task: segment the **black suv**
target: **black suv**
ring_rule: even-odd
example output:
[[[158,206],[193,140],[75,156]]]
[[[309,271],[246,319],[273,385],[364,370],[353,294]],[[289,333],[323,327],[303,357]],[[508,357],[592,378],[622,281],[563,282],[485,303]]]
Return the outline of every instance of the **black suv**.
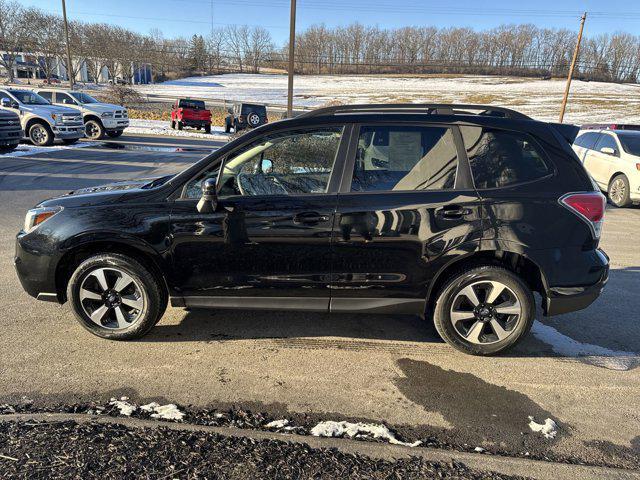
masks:
[[[268,123],[268,119],[267,115],[266,106],[257,104],[243,103],[239,103],[228,109],[229,114],[225,119],[225,132],[229,133],[233,127],[234,132],[238,132],[244,129],[251,128],[255,128]]]
[[[83,189],[42,203],[27,213],[24,229],[18,234],[15,264],[24,289],[35,298],[60,302],[69,301],[80,323],[94,334],[111,339],[131,339],[146,334],[160,319],[168,302],[177,307],[419,314],[433,321],[444,341],[469,354],[493,354],[512,346],[527,334],[535,317],[534,291],[541,295],[546,316],[587,308],[599,295],[608,278],[608,258],[598,247],[606,201],[570,148],[578,128],[535,121],[515,111],[489,106],[421,105],[366,105],[330,107],[258,128],[219,149],[176,176]]]

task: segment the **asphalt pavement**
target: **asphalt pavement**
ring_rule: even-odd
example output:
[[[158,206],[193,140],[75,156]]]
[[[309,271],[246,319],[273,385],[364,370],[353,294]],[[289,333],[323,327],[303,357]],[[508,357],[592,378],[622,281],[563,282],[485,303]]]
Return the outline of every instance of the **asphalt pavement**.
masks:
[[[140,403],[156,400],[204,409],[234,405],[286,418],[346,419],[385,422],[397,428],[407,440],[429,437],[454,445],[480,446],[498,452],[567,459],[632,468],[640,466],[640,249],[638,242],[640,208],[608,209],[601,245],[611,257],[612,270],[609,284],[600,299],[587,310],[548,319],[540,315],[533,334],[508,355],[481,359],[464,355],[443,344],[430,324],[412,316],[312,314],[308,313],[170,310],[147,337],[135,342],[111,342],[92,336],[77,324],[67,306],[38,302],[22,292],[13,267],[14,237],[23,222],[25,211],[44,199],[78,188],[124,179],[148,177],[179,171],[218,147],[221,143],[196,139],[124,135],[119,139],[20,157],[0,156],[0,403],[18,402],[24,396],[42,405],[106,400],[125,395]],[[549,417],[560,425],[555,439],[547,439],[529,429],[529,415],[542,424]]]

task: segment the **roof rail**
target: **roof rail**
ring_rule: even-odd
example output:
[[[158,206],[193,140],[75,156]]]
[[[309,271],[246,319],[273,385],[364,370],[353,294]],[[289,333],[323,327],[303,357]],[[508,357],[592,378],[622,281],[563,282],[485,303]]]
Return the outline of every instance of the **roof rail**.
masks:
[[[422,104],[406,103],[404,104],[358,104],[334,106],[316,109],[298,116],[298,118],[308,118],[312,117],[354,113],[419,113],[439,115],[481,115],[517,119],[530,120],[530,117],[511,109],[487,105],[459,104]],[[480,113],[473,113],[475,111]]]

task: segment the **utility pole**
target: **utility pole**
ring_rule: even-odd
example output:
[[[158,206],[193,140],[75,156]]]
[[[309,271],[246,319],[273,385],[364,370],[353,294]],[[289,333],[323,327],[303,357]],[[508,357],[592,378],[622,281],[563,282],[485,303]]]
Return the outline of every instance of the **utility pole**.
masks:
[[[296,0],[291,0],[290,21],[289,57],[288,62],[288,88],[287,111],[287,118],[293,118],[293,88],[294,72],[295,38],[296,5]]]
[[[210,0],[210,11],[211,19],[210,17],[211,25],[211,32],[210,30],[211,37],[213,40],[214,30],[214,17],[213,4],[213,0]]]
[[[583,33],[585,21],[586,21],[587,13],[582,14],[580,26],[577,42],[569,72],[563,100],[559,119],[559,123],[563,123],[565,113],[569,95],[572,80],[575,68],[579,55],[580,49]]]
[[[69,84],[70,89],[73,89],[74,83],[73,72],[73,68],[71,54],[69,36],[69,32],[65,0],[62,0],[62,6],[63,14],[64,26],[66,41],[67,70],[67,73]]]

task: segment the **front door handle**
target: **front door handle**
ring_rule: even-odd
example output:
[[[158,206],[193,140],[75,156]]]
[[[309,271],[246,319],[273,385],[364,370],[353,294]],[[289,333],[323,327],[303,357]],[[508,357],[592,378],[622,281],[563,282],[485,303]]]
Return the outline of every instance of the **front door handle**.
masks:
[[[293,222],[297,224],[315,224],[328,221],[330,216],[320,214],[316,212],[305,212],[295,215],[293,218]]]
[[[454,220],[463,218],[463,217],[472,213],[471,209],[453,205],[451,206],[441,207],[435,211],[436,216],[440,217],[444,219]]]

